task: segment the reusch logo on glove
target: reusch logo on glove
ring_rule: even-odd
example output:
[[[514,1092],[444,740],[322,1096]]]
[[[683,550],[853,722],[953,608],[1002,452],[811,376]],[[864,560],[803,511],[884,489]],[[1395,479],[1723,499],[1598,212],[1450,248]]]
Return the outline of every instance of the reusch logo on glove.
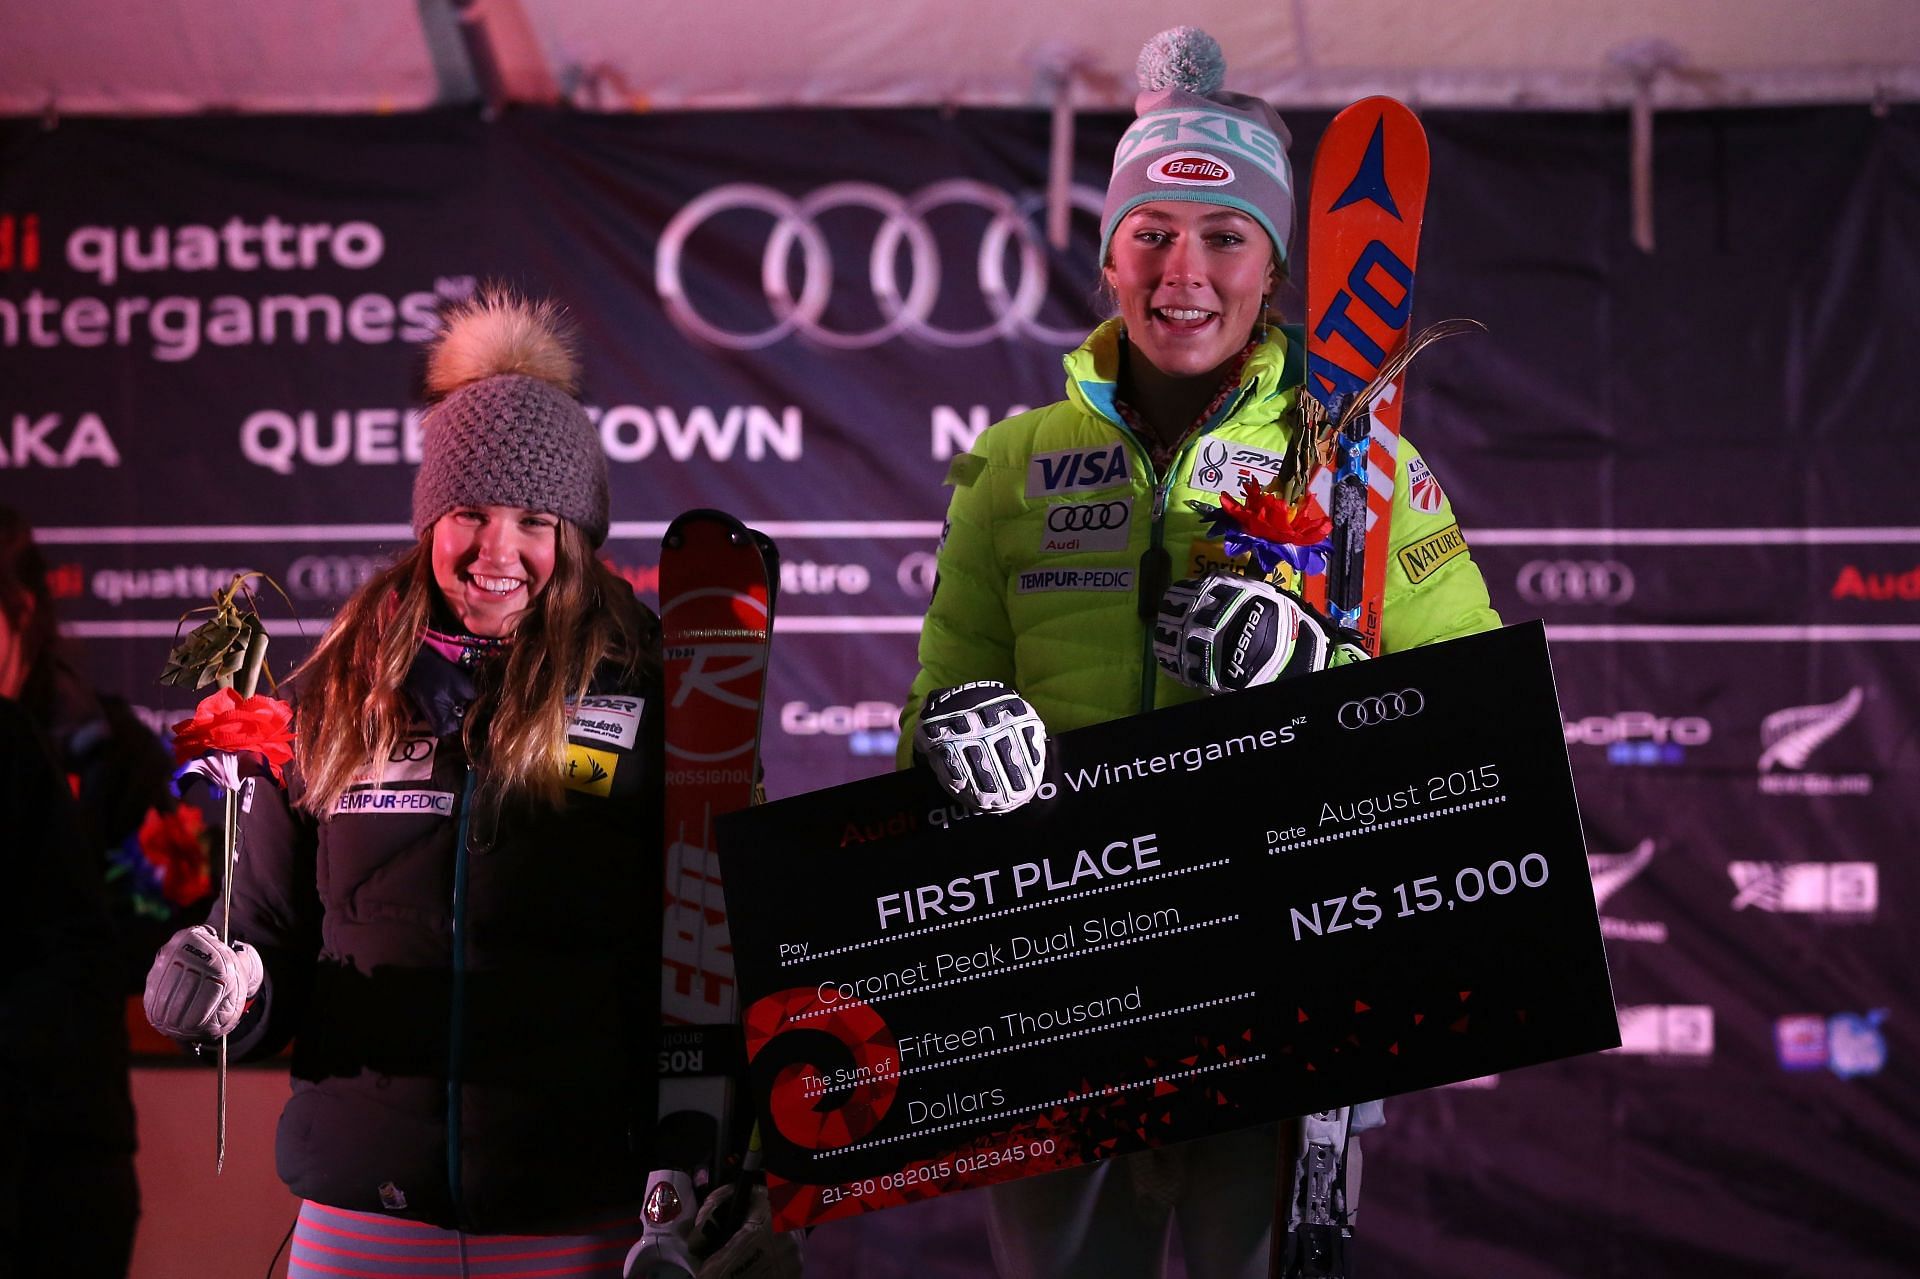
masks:
[[[1214,157],[1196,151],[1182,151],[1165,156],[1148,166],[1146,174],[1149,180],[1160,183],[1194,186],[1218,186],[1234,182],[1235,175],[1232,169]]]
[[[1267,608],[1263,602],[1256,601],[1248,610],[1241,633],[1234,646],[1227,673],[1235,682],[1244,679],[1246,672],[1245,660],[1248,649],[1253,642]]]

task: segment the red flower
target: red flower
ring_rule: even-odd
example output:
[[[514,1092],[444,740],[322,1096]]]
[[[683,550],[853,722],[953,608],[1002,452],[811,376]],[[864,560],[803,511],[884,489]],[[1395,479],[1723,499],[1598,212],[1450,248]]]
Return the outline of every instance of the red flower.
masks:
[[[229,689],[221,689],[201,700],[192,719],[174,724],[175,759],[182,762],[211,753],[255,752],[264,759],[276,780],[281,780],[281,766],[292,759],[292,712],[289,704],[260,693],[243,699]]]
[[[1221,496],[1221,508],[1248,534],[1277,543],[1306,546],[1323,542],[1331,531],[1331,522],[1311,496],[1304,497],[1298,511],[1291,510],[1283,499],[1261,489],[1255,480],[1248,478],[1244,488],[1246,499],[1243,504],[1224,492]]]
[[[163,896],[176,906],[188,906],[207,896],[212,890],[209,855],[205,835],[205,824],[200,811],[189,805],[182,805],[168,812],[149,808],[138,832],[140,852],[159,874]]]

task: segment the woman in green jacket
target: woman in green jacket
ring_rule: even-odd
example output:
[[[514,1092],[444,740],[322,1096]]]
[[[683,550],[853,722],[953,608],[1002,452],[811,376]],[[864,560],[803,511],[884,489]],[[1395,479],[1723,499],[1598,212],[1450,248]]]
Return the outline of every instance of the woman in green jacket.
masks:
[[[1037,791],[1047,735],[1340,662],[1339,640],[1299,596],[1303,576],[1325,563],[1305,554],[1269,573],[1232,556],[1191,501],[1212,505],[1275,476],[1295,428],[1304,361],[1299,338],[1273,321],[1270,301],[1286,273],[1294,204],[1285,128],[1268,102],[1220,90],[1219,50],[1206,35],[1185,27],[1156,38],[1142,54],[1138,118],[1119,144],[1102,217],[1102,274],[1118,312],[1066,358],[1066,398],[997,424],[951,466],[952,497],[901,739],[959,799],[989,813],[1018,807]],[[992,1188],[992,1248],[1002,1276],[1158,1276],[1171,1220],[1178,1217],[1187,1271],[1195,1279],[1267,1275],[1277,1142],[1296,1140],[1268,1126]],[[1445,495],[1411,442],[1400,441],[1381,639],[1387,653],[1499,626]],[[1282,617],[1271,646],[1234,673],[1181,661],[1185,603],[1206,596],[1229,614],[1253,598],[1273,602]],[[1354,1129],[1378,1122],[1378,1106],[1355,1108]],[[1348,1168],[1349,1199],[1357,1198],[1357,1159]]]

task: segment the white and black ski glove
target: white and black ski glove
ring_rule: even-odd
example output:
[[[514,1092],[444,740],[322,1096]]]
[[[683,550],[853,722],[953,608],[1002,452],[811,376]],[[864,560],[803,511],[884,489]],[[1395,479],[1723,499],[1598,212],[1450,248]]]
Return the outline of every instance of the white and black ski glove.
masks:
[[[1162,600],[1155,625],[1154,648],[1158,664],[1180,683],[1210,692],[1235,691],[1346,663],[1360,655],[1357,648],[1336,643],[1332,626],[1300,598],[1266,582],[1230,574],[1215,574],[1174,583]]]
[[[693,1231],[693,1254],[699,1262],[696,1279],[799,1279],[803,1271],[798,1234],[774,1232],[771,1228],[771,1210],[768,1192],[764,1184],[743,1185],[729,1182],[714,1189],[701,1206]],[[737,1192],[750,1194],[746,1214],[731,1234],[712,1244],[710,1256],[707,1251],[712,1236],[720,1232],[709,1225],[733,1212],[730,1201]]]
[[[1037,713],[1018,693],[998,681],[978,681],[929,693],[914,734],[914,751],[925,759],[942,788],[978,813],[1005,813],[1021,807],[1037,795],[1043,779],[1047,747],[1046,727]]]
[[[265,974],[258,953],[243,943],[223,944],[212,927],[202,924],[178,932],[161,947],[147,976],[143,1002],[146,1016],[155,1029],[178,1042],[197,1043],[220,1038],[238,1026],[248,1000],[260,990]]]

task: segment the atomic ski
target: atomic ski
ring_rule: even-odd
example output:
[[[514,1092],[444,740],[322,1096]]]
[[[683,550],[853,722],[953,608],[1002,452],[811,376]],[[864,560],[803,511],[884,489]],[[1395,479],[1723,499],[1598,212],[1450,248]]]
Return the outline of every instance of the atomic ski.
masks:
[[[1309,489],[1334,522],[1328,573],[1305,580],[1309,599],[1362,639],[1369,654],[1378,655],[1401,422],[1401,376],[1376,389],[1363,406],[1352,403],[1409,337],[1420,232],[1429,179],[1429,153],[1423,128],[1408,107],[1388,97],[1369,97],[1339,112],[1321,139],[1313,160],[1307,220],[1307,394],[1336,421],[1348,414],[1346,437],[1334,439],[1335,466],[1318,468]]]
[[[721,511],[693,510],[676,517],[664,536],[659,575],[665,692],[665,816],[659,1110],[655,1162],[685,1173],[697,1191],[717,1182],[744,1150],[734,1085],[744,1067],[737,1024],[737,994],[714,830],[715,816],[745,807],[755,799],[766,672],[779,566],[772,542]]]

